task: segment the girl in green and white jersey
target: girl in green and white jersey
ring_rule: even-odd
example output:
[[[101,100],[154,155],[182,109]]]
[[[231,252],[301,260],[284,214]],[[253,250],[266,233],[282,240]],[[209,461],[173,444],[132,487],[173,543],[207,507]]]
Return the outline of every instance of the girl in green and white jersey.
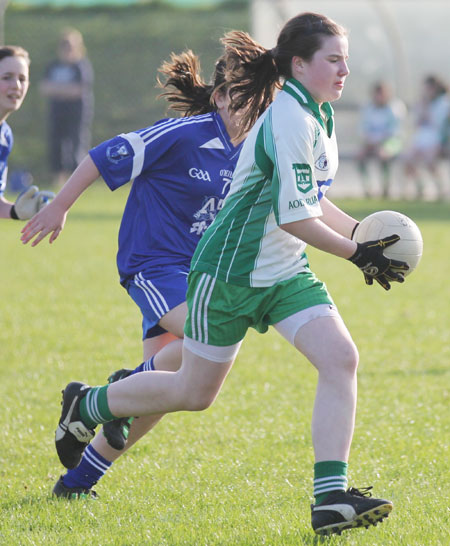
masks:
[[[242,113],[242,135],[252,126],[240,155],[229,194],[222,209],[199,243],[192,260],[187,299],[189,311],[185,326],[182,367],[177,373],[157,372],[140,373],[105,387],[90,388],[81,383],[70,383],[63,394],[63,409],[57,433],[57,449],[62,462],[83,450],[96,424],[120,417],[205,409],[214,401],[234,361],[249,326],[265,333],[270,324],[305,356],[318,370],[318,383],[312,422],[312,437],[315,456],[314,479],[315,504],[312,509],[312,526],[318,534],[340,533],[344,529],[376,523],[388,515],[393,506],[388,500],[369,498],[365,491],[347,488],[347,464],[355,421],[357,349],[324,284],[310,271],[305,251],[306,244],[354,262],[363,272],[368,285],[375,280],[388,290],[392,281],[402,282],[406,264],[390,260],[383,255],[383,248],[397,241],[398,237],[358,244],[350,238],[358,222],[326,199],[326,191],[334,179],[338,161],[331,102],[340,98],[347,75],[348,42],[345,29],[324,16],[306,12],[288,21],[281,31],[275,48],[267,51],[243,32],[231,32],[224,39],[227,63],[227,86],[233,111]],[[274,90],[283,86],[272,103]]]

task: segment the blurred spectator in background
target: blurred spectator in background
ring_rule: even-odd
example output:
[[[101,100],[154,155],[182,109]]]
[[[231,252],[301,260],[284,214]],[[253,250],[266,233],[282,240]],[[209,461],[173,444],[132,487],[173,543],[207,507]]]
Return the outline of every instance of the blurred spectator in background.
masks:
[[[54,182],[57,187],[62,185],[86,154],[90,146],[91,134],[91,126],[93,115],[93,70],[90,62],[86,55],[86,50],[81,33],[77,29],[67,28],[62,31],[57,50],[57,58],[49,63],[46,69],[44,77],[41,83],[41,93],[48,98],[48,140],[50,169],[54,176]]]
[[[436,187],[438,200],[445,196],[443,176],[439,166],[439,161],[443,155],[447,128],[447,121],[450,110],[450,104],[447,86],[442,80],[435,76],[427,76],[423,82],[421,98],[414,110],[414,130],[410,147],[405,156],[405,170],[407,177],[407,182],[414,180],[417,198],[422,199],[424,195],[424,184],[422,168],[429,173]]]
[[[43,192],[38,190],[37,186],[26,187],[13,203],[4,198],[8,169],[8,161],[14,142],[12,130],[6,120],[10,114],[20,109],[29,87],[29,67],[30,61],[28,52],[20,46],[0,46],[0,218],[22,220],[29,219],[43,207],[55,195],[50,192]]]
[[[444,125],[443,134],[442,149],[441,154],[443,159],[450,159],[450,106],[449,109],[447,117]]]
[[[358,165],[366,197],[372,197],[373,182],[369,180],[368,166],[371,159],[375,160],[380,165],[382,177],[382,194],[385,199],[389,197],[390,180],[392,160],[400,154],[402,147],[402,129],[406,114],[406,107],[402,101],[393,97],[391,88],[387,83],[379,81],[372,86],[370,102],[364,106],[361,112],[361,126],[362,146],[358,155]]]

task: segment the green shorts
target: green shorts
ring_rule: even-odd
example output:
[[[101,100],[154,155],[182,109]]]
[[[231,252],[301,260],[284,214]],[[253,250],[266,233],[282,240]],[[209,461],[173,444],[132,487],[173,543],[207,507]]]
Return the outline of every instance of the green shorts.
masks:
[[[189,283],[187,295],[188,313],[184,329],[186,336],[202,343],[218,346],[227,346],[240,342],[244,337],[250,326],[264,334],[270,326],[302,310],[321,304],[334,304],[325,286],[309,269],[290,279],[268,287],[244,287],[230,284],[212,277],[205,273],[194,271],[189,274]]]

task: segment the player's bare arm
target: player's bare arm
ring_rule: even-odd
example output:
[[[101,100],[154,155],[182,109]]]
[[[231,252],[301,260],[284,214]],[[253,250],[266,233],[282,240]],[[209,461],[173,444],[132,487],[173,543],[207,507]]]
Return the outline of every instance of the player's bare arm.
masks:
[[[324,196],[321,201],[322,216],[321,219],[326,225],[338,233],[348,238],[351,238],[353,231],[358,223],[358,221],[343,211],[333,203],[326,197]]]
[[[50,233],[49,243],[52,243],[59,235],[64,226],[67,214],[70,208],[78,198],[100,175],[99,171],[88,154],[73,173],[54,200],[37,214],[26,224],[22,230],[21,241],[25,244],[34,238],[31,246],[35,246]]]
[[[318,249],[340,257],[348,259],[355,253],[357,246],[355,242],[342,235],[330,227],[320,218],[310,218],[281,225],[281,229],[300,239],[306,243]]]
[[[13,203],[7,201],[2,197],[0,197],[0,218],[10,218],[10,211],[12,207]]]

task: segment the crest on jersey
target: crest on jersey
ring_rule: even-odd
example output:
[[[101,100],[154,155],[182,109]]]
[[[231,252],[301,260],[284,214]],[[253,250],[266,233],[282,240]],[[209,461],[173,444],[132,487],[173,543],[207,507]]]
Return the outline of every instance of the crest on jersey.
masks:
[[[127,148],[125,144],[118,144],[116,145],[107,147],[106,154],[109,161],[113,163],[117,163],[125,158],[129,157],[130,153]]]
[[[311,166],[309,164],[301,163],[303,164],[295,163],[292,166],[295,172],[297,189],[303,193],[306,193],[312,189],[313,187]]]
[[[322,153],[316,161],[315,163],[315,167],[319,170],[326,171],[328,168],[328,161],[327,157],[325,153]]]

